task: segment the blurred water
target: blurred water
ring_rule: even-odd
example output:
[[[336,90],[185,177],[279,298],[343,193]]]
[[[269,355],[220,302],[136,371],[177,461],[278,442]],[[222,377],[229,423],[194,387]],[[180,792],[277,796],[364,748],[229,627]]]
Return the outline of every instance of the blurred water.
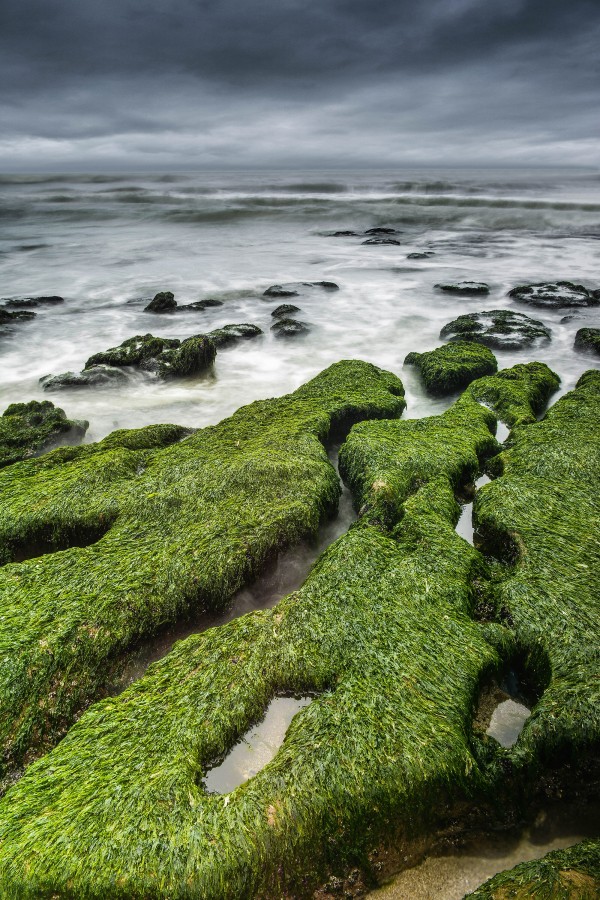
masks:
[[[6,297],[59,293],[68,300],[63,306],[40,310],[35,321],[21,323],[0,340],[0,404],[45,396],[37,382],[42,375],[80,369],[89,355],[139,333],[184,337],[233,322],[253,322],[265,329],[265,336],[219,354],[212,377],[162,384],[139,376],[127,388],[64,391],[49,396],[72,416],[90,419],[89,441],[118,428],[168,421],[199,427],[219,420],[245,402],[290,391],[336,359],[363,357],[402,375],[407,391],[409,417],[442,410],[448,403],[425,397],[415,371],[401,368],[406,352],[436,347],[441,326],[464,311],[514,307],[545,321],[553,330],[553,342],[537,351],[498,353],[501,366],[535,356],[557,369],[567,390],[594,360],[572,351],[573,336],[579,326],[600,324],[600,313],[584,309],[568,324],[559,322],[568,311],[533,311],[512,302],[505,292],[519,282],[562,278],[600,287],[600,177],[586,172],[490,171],[468,172],[430,172],[334,173],[226,173],[148,176],[13,176],[0,178],[0,295]],[[305,338],[288,342],[274,339],[269,332],[275,300],[267,301],[261,294],[273,282],[324,279],[340,283],[339,293],[313,291],[293,299],[313,331]],[[181,304],[214,295],[225,305],[197,313],[158,316],[143,312],[143,299],[170,288]],[[331,237],[328,232],[348,229],[358,231],[381,225],[397,227],[401,245],[362,245],[363,237]],[[489,297],[463,298],[436,292],[435,282],[450,279],[485,280],[491,285]],[[408,253],[431,249],[436,255],[424,260],[407,260]]]

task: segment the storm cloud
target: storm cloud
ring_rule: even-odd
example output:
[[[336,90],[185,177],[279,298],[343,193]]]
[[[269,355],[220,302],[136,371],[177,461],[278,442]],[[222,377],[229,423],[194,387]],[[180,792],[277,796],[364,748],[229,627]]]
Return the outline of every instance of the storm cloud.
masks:
[[[0,169],[11,170],[201,167],[462,164],[597,165],[600,156],[598,134],[600,7],[596,0],[506,0],[501,5],[482,0],[426,0],[422,3],[384,0],[372,5],[360,0],[323,0],[312,4],[292,0],[106,0],[102,3],[85,0],[4,0],[0,41],[1,106]]]

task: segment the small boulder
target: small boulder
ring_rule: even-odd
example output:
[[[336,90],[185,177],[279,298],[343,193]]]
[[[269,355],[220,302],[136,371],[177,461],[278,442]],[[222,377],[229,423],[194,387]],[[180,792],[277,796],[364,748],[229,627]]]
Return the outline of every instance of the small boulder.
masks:
[[[517,286],[508,292],[508,296],[523,303],[544,308],[557,309],[565,307],[587,307],[600,305],[600,292],[588,290],[585,286],[567,281],[558,281],[553,283],[541,283]]]
[[[103,365],[97,365],[79,373],[68,372],[40,379],[43,389],[47,391],[53,391],[68,388],[78,388],[97,387],[122,384],[127,381],[127,377],[120,368]]]
[[[177,309],[177,302],[175,301],[173,293],[169,291],[156,293],[152,301],[143,309],[146,311],[156,313],[171,313]]]
[[[243,323],[239,324],[229,324],[208,333],[208,336],[218,349],[237,344],[241,341],[250,339],[263,334],[262,330],[257,326],[252,324]]]
[[[581,328],[576,333],[573,347],[577,350],[591,353],[600,357],[600,328]]]
[[[350,230],[339,230],[341,231],[336,231],[328,233],[328,236],[337,237],[341,237],[358,236],[358,233]]]
[[[26,458],[38,455],[60,444],[74,444],[80,442],[84,436],[89,425],[88,421],[67,419],[65,412],[49,401],[31,401],[27,403],[18,403],[10,405],[0,417],[0,468]]]
[[[369,229],[365,230],[364,235],[377,236],[393,235],[399,233],[395,228],[389,227],[374,227]]]
[[[454,341],[472,341],[495,349],[506,350],[514,350],[532,346],[534,344],[550,340],[551,332],[544,324],[525,315],[507,310],[494,310],[475,313],[463,314],[443,327],[439,337]]]
[[[311,289],[318,288],[329,291],[335,291],[339,290],[339,285],[330,281],[317,281],[313,282],[306,282],[290,283],[273,285],[263,292],[263,296],[268,298],[279,297],[292,297]]]
[[[270,329],[274,334],[275,337],[282,338],[288,338],[309,333],[310,329],[307,324],[291,318],[284,317],[275,322]]]
[[[212,298],[206,298],[206,299],[179,306],[177,306],[176,312],[187,311],[202,311],[208,308],[224,306],[223,301]]]
[[[26,310],[20,310],[13,312],[0,308],[0,325],[7,325],[19,320],[30,320],[36,317],[36,313]]]
[[[275,318],[279,318],[288,316],[292,315],[297,312],[301,311],[300,308],[292,304],[280,304],[276,309],[272,311],[271,316]]]
[[[422,353],[410,352],[404,360],[405,364],[415,365],[419,370],[426,389],[433,396],[443,396],[461,390],[477,378],[497,373],[497,361],[492,351],[483,345],[462,341],[444,345],[432,351]]]
[[[407,255],[407,259],[427,259],[435,255],[433,251],[423,251],[421,252],[414,252]]]
[[[143,335],[137,335],[126,340],[116,347],[93,355],[87,360],[84,368],[88,369],[98,365],[104,365],[120,367],[135,366],[140,366],[146,361],[157,357],[165,350],[179,347],[181,342],[177,339],[154,337],[151,333]]]
[[[370,238],[362,242],[363,245],[400,245],[400,241],[392,238]]]
[[[459,281],[461,282],[438,283],[434,287],[444,292],[465,295],[469,295],[488,294],[490,290],[488,284],[472,281]]]
[[[157,359],[157,373],[159,377],[167,379],[174,378],[184,378],[197,375],[208,369],[214,362],[216,355],[216,347],[212,340],[206,335],[197,335],[184,340],[177,349],[165,349]]]

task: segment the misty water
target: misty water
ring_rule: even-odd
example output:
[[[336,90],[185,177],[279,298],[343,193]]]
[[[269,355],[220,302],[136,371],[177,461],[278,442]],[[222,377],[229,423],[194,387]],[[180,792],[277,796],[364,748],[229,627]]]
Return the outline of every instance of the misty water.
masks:
[[[403,377],[410,418],[442,412],[454,398],[432,399],[423,391],[416,369],[402,366],[406,353],[438,347],[441,327],[462,313],[498,309],[521,311],[551,327],[552,341],[530,350],[496,352],[500,368],[534,359],[546,362],[561,376],[561,392],[571,389],[585,369],[598,366],[598,359],[573,351],[574,333],[583,326],[600,326],[599,310],[537,309],[511,301],[506,292],[517,284],[561,279],[600,288],[600,174],[588,171],[512,170],[400,170],[393,172],[236,172],[204,174],[76,176],[14,176],[0,178],[0,296],[6,299],[58,294],[67,302],[38,310],[35,320],[15,324],[0,334],[0,411],[11,402],[50,398],[71,417],[90,420],[86,441],[98,440],[113,430],[167,421],[197,428],[219,421],[247,402],[289,392],[341,357],[368,360]],[[265,335],[219,352],[212,374],[187,381],[158,382],[149,375],[132,376],[125,387],[43,393],[40,377],[82,368],[87,358],[138,333],[181,338],[242,321],[260,326]],[[317,554],[352,522],[351,501],[345,493],[339,518],[321,533],[315,546],[290,551],[255,585],[241,591],[223,616],[179,625],[136,652],[114,686],[116,692],[141,675],[149,663],[167,653],[175,640],[253,609],[271,606],[302,582]],[[336,281],[340,291],[305,290],[290,300],[302,310],[296,316],[311,327],[308,336],[288,340],[276,339],[270,331],[272,311],[282,300],[262,296],[267,287],[278,282]],[[434,859],[431,893],[418,893],[415,886],[391,896],[452,898],[487,871],[479,848],[466,860],[455,888],[456,859],[443,870]],[[214,297],[224,304],[201,311],[157,316],[142,309],[157,291],[172,290],[179,304]],[[460,280],[486,281],[491,288],[488,296],[465,297],[439,292],[435,283]],[[493,870],[503,869],[531,853],[526,835],[495,860]],[[366,229],[383,226],[397,229],[399,245],[364,244]],[[472,542],[471,503],[458,525]],[[279,716],[276,746],[288,719]],[[421,259],[408,259],[415,251],[434,254]],[[357,232],[357,236],[332,236],[343,229]]]

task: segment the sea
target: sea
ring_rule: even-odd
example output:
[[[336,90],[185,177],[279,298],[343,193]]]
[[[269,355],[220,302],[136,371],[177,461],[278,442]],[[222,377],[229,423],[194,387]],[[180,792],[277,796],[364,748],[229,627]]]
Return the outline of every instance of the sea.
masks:
[[[452,400],[427,397],[414,370],[402,364],[407,353],[439,347],[441,326],[465,312],[510,308],[538,318],[552,329],[552,341],[536,349],[496,353],[501,368],[534,358],[548,363],[561,377],[561,393],[571,388],[583,371],[600,362],[573,349],[574,333],[582,326],[600,326],[600,309],[554,310],[527,308],[506,296],[513,285],[562,279],[600,288],[600,170],[401,169],[390,171],[224,171],[159,174],[7,175],[0,178],[0,299],[61,295],[64,305],[38,308],[36,319],[16,324],[0,334],[0,408],[21,400],[51,399],[71,417],[90,421],[86,441],[98,440],[113,430],[166,421],[198,428],[215,423],[249,401],[288,393],[335,361],[346,357],[367,360],[400,375],[406,387],[409,418],[441,412]],[[213,372],[189,381],[160,382],[148,374],[133,375],[126,386],[44,392],[39,380],[47,375],[80,370],[88,357],[139,333],[182,338],[241,322],[259,325],[265,335],[219,352]],[[295,315],[311,329],[305,336],[284,340],[271,333],[272,311],[282,301],[263,296],[270,284],[326,280],[338,283],[340,291],[305,290],[292,300],[302,310]],[[180,305],[212,297],[223,304],[197,312],[155,315],[143,308],[158,291],[172,291]],[[459,280],[485,281],[491,287],[488,296],[465,297],[442,293],[435,284]],[[398,244],[365,244],[367,230],[379,227],[396,229]],[[408,259],[412,252],[433,252],[425,259]],[[357,236],[332,236],[335,231],[354,231]]]

